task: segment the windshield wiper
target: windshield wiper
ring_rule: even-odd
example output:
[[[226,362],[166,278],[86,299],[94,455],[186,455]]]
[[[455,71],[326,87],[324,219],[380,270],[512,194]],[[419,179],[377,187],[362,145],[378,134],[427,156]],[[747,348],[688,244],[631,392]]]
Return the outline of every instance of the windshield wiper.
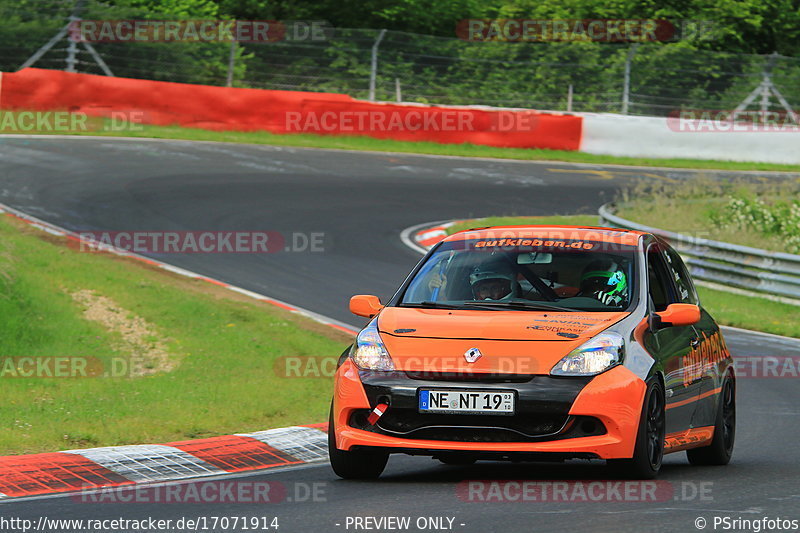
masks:
[[[490,307],[495,309],[502,308],[507,308],[525,310],[563,311],[568,312],[577,312],[580,310],[576,309],[532,302],[506,301],[477,301],[473,302],[465,302],[464,306],[475,306]]]
[[[472,308],[476,308],[490,310],[498,310],[498,307],[483,306],[481,302],[467,302],[463,305],[458,305],[432,301],[423,301],[421,302],[402,303],[398,305],[401,307],[435,308],[444,309],[463,310],[465,309],[464,305],[469,304]]]

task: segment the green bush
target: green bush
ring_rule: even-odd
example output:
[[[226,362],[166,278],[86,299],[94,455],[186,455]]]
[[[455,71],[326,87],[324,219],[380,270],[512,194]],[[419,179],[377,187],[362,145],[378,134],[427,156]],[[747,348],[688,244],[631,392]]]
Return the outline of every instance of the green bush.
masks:
[[[793,253],[800,253],[800,200],[796,199],[788,201],[782,200],[776,200],[770,201],[754,196],[752,192],[741,191],[728,197],[727,202],[722,208],[711,211],[710,216],[711,221],[717,228],[730,228],[754,231],[765,236],[781,237],[785,239],[786,251]]]
[[[624,218],[650,226],[709,239],[774,251],[800,253],[800,187],[793,181],[781,179],[754,178],[731,181],[706,177],[698,177],[677,182],[640,182],[631,188],[623,191],[618,200],[619,214]]]

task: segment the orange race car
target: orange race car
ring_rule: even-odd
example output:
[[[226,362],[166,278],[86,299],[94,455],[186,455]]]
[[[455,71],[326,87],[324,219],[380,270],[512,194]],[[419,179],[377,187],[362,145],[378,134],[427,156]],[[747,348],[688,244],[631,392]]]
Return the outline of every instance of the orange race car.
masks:
[[[344,478],[378,478],[391,452],[431,456],[449,464],[468,464],[478,459],[525,460],[603,459],[633,478],[652,478],[658,474],[664,454],[685,450],[692,464],[728,464],[733,450],[735,427],[735,379],[733,363],[717,324],[700,305],[692,281],[679,255],[661,239],[648,233],[587,227],[507,226],[458,232],[438,244],[423,258],[385,307],[375,296],[359,295],[350,299],[351,312],[372,319],[338,361],[329,427],[329,455],[334,472]]]

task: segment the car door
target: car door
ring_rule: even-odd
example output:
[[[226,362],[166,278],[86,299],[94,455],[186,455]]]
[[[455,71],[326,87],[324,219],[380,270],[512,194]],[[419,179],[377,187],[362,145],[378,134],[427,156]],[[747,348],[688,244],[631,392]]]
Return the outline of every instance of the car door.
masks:
[[[692,428],[714,425],[716,413],[715,393],[720,391],[722,375],[726,369],[720,366],[727,355],[727,350],[717,325],[711,316],[701,306],[701,320],[693,326],[694,334],[690,356],[692,366],[689,370],[698,391],[698,396],[692,420]],[[676,288],[677,296],[682,303],[699,305],[699,299],[688,271],[679,254],[672,248],[664,244],[662,249],[669,273]]]
[[[663,368],[665,379],[666,407],[666,434],[684,431],[691,427],[700,389],[700,380],[694,358],[697,341],[697,332],[693,326],[664,326],[658,327],[654,325],[652,336],[653,348],[651,352]],[[664,245],[656,240],[647,249],[648,288],[651,312],[665,311],[668,305],[681,302],[678,289],[675,284],[663,252]]]

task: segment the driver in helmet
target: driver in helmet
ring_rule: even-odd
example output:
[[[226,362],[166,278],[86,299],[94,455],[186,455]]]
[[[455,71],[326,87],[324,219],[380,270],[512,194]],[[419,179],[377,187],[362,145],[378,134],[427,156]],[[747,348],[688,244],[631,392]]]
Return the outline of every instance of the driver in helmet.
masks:
[[[582,273],[580,283],[580,295],[593,297],[608,306],[619,306],[627,300],[627,291],[628,287],[626,276],[616,263],[610,260],[597,260],[589,263]]]
[[[515,277],[510,268],[504,267],[500,265],[482,265],[474,269],[470,274],[469,279],[474,299],[477,300],[504,300],[514,298],[517,294],[517,283]]]

